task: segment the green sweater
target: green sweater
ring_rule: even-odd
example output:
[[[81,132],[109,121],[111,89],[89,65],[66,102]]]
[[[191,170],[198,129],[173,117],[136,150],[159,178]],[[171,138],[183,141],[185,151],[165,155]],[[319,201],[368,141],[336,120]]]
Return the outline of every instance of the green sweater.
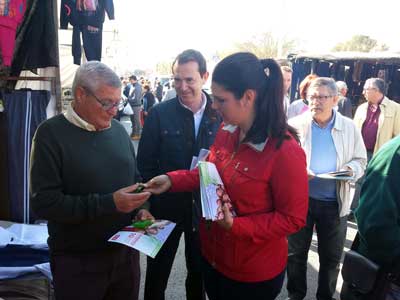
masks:
[[[49,242],[50,251],[54,254],[67,253],[81,253],[105,250],[116,247],[106,241],[117,231],[131,222],[131,214],[125,214],[117,212],[113,199],[113,193],[119,189],[135,183],[140,179],[137,169],[134,148],[130,139],[122,125],[114,119],[110,128],[102,131],[91,132],[80,128],[67,121],[63,115],[59,115],[46,121],[38,128],[33,141],[31,157],[31,202],[34,212],[41,218],[48,220]]]
[[[359,207],[355,213],[358,225],[358,229],[360,234],[360,245],[358,250],[363,254],[379,264],[390,264],[396,257],[400,257],[400,136],[385,144],[372,159],[367,168],[365,181],[362,187]]]

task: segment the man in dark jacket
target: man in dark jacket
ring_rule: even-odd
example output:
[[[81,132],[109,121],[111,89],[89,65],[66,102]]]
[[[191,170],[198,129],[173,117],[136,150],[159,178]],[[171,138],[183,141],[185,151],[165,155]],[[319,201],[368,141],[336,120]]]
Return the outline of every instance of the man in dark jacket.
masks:
[[[336,84],[338,88],[339,96],[338,106],[338,110],[342,115],[352,119],[353,118],[353,114],[352,109],[353,109],[351,100],[350,99],[346,97],[347,93],[348,90],[347,85],[344,81],[337,81]]]
[[[138,154],[139,168],[145,181],[159,175],[173,170],[190,168],[192,157],[198,155],[200,149],[204,148],[208,149],[213,142],[220,123],[220,119],[211,107],[210,97],[201,90],[203,85],[207,80],[208,76],[205,59],[200,52],[193,50],[187,50],[178,55],[173,64],[174,79],[177,97],[154,106],[147,117],[139,145]],[[199,194],[185,193],[168,193],[151,198],[151,212],[155,218],[168,219],[178,224],[158,254],[155,259],[148,258],[144,299],[163,299],[169,276],[182,233],[184,233],[185,241],[185,252],[187,269],[186,288],[187,299],[205,299],[201,273],[201,259],[198,229],[198,224],[201,213],[201,206]]]
[[[141,129],[140,116],[142,101],[142,86],[138,81],[136,76],[134,75],[129,77],[130,82],[125,88],[123,92],[132,108],[134,114],[130,116],[132,124],[132,133],[131,135],[133,139],[139,139],[140,137]]]

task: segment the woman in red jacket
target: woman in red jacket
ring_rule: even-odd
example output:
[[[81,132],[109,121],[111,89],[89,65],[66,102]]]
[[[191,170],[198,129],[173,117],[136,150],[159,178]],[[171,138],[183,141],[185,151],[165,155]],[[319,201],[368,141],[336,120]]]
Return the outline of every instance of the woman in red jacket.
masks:
[[[223,59],[215,68],[212,79],[213,106],[222,116],[224,123],[217,134],[216,140],[210,150],[209,161],[215,163],[237,215],[233,219],[227,204],[223,205],[224,219],[209,224],[203,219],[200,226],[201,247],[204,263],[204,279],[206,291],[210,299],[275,299],[282,287],[287,259],[287,236],[299,230],[305,224],[308,202],[308,186],[305,155],[298,143],[296,133],[287,123],[283,106],[283,82],[280,68],[273,59],[260,60],[251,53],[237,53]],[[193,190],[199,187],[199,175],[197,169],[191,171],[181,170],[168,173],[154,178],[147,183],[147,191],[158,194],[170,189],[175,192]]]

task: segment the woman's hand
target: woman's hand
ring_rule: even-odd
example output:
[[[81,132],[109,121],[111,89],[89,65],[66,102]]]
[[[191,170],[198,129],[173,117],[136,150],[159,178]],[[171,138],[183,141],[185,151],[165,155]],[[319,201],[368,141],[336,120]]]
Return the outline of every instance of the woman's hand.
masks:
[[[153,178],[146,183],[144,191],[147,192],[158,195],[167,191],[171,188],[172,184],[171,180],[170,179],[167,175],[160,175]]]
[[[215,222],[223,228],[228,231],[232,228],[233,224],[233,219],[232,214],[230,210],[230,207],[228,203],[224,203],[222,207],[223,215],[224,213],[224,218]]]

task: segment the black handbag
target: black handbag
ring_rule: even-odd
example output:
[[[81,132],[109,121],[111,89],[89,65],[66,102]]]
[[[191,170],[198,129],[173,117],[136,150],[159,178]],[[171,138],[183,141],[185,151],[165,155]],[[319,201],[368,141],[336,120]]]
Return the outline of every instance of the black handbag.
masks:
[[[391,264],[383,266],[380,266],[356,251],[359,245],[359,236],[358,232],[352,245],[351,250],[345,253],[342,269],[343,284],[340,295],[340,300],[385,300],[392,284],[400,286],[400,257],[395,258]]]
[[[353,250],[349,250],[349,251],[345,253],[343,265],[342,269],[342,273],[343,281],[362,294],[367,294],[372,290],[377,279],[378,274],[379,270],[379,266],[375,263],[364,256]]]
[[[376,286],[377,279],[380,272],[380,266],[354,250],[358,248],[359,242],[358,232],[357,234],[351,248],[348,252],[345,252],[342,270],[343,284],[340,296],[341,296],[341,300],[356,300],[367,299],[366,295],[370,294]]]

